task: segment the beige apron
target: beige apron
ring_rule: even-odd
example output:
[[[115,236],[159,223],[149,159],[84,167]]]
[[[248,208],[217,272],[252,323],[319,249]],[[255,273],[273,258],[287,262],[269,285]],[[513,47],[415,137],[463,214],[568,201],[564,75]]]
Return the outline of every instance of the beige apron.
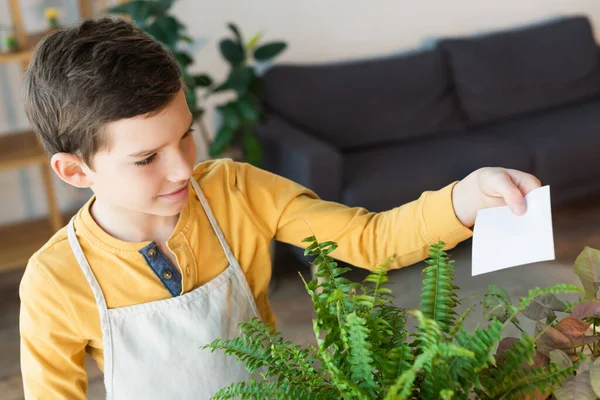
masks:
[[[93,292],[99,311],[104,349],[104,380],[108,399],[121,400],[209,399],[217,390],[234,382],[249,380],[250,375],[236,357],[199,348],[217,338],[229,339],[239,336],[238,323],[249,320],[258,315],[257,308],[243,271],[234,257],[213,215],[206,199],[196,181],[192,178],[192,184],[227,257],[229,265],[221,274],[201,287],[177,297],[115,309],[108,309],[101,289],[83,253],[75,233],[72,219],[68,228],[69,242],[81,268]]]

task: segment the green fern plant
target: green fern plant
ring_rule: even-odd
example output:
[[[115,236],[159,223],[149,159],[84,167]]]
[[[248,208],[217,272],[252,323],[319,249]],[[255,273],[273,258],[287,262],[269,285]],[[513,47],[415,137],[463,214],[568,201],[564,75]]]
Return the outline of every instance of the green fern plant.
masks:
[[[578,285],[562,284],[542,289],[532,289],[516,306],[501,288],[491,285],[482,302],[486,318],[483,325],[469,333],[463,326],[466,317],[477,305],[472,306],[460,317],[455,310],[459,304],[458,287],[453,284],[454,263],[444,250],[445,244],[441,242],[431,246],[424,271],[420,310],[405,310],[394,305],[387,274],[390,263],[386,262],[373,270],[363,283],[352,282],[343,276],[348,270],[339,266],[331,256],[338,244],[332,242],[319,242],[314,236],[303,240],[307,244],[305,254],[314,257],[313,263],[318,266],[315,279],[303,283],[314,304],[315,317],[313,323],[316,345],[303,348],[283,339],[280,334],[258,319],[240,324],[241,336],[232,340],[217,340],[202,347],[211,351],[221,350],[243,362],[251,373],[260,372],[262,379],[235,383],[218,391],[214,399],[395,399],[518,399],[547,398],[553,389],[560,399],[561,390],[570,396],[579,391],[580,385],[574,378],[590,383],[590,392],[600,385],[593,380],[600,371],[600,366],[584,354],[574,356],[575,347],[596,342],[598,338],[573,340],[561,348],[552,348],[547,337],[555,328],[543,325],[534,337],[524,332],[521,338],[502,338],[503,331],[511,323],[520,328],[518,317],[525,315],[535,316],[540,302],[558,307],[552,296],[557,293],[584,292]],[[589,300],[568,304],[571,309],[581,312]],[[406,327],[408,317],[416,319],[416,329],[410,333]],[[582,269],[588,278],[595,279],[588,269]],[[593,286],[584,284],[590,294]],[[553,317],[546,309],[544,316]]]

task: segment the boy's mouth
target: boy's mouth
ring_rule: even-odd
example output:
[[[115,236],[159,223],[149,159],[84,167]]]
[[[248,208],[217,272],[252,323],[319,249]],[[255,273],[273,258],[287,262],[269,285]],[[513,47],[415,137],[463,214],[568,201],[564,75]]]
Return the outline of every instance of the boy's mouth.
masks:
[[[171,200],[178,200],[186,196],[188,191],[188,184],[187,184],[182,187],[172,192],[164,194],[159,195],[159,197]]]

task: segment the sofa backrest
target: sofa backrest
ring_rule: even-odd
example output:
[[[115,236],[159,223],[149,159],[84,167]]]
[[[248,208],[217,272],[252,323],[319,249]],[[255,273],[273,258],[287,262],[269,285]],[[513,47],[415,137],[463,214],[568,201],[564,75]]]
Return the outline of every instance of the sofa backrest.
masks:
[[[537,111],[585,99],[600,94],[600,53],[587,18],[576,16],[535,26],[468,38],[451,38],[440,41],[439,46],[446,55],[451,68],[459,101],[468,119],[475,124],[484,124],[500,119]]]
[[[346,149],[385,143],[399,142],[411,138],[438,133],[465,129],[451,86],[449,71],[440,50],[435,49],[386,59],[359,61],[334,65],[282,65],[271,68],[264,76],[266,89],[263,101],[267,108],[339,148]]]

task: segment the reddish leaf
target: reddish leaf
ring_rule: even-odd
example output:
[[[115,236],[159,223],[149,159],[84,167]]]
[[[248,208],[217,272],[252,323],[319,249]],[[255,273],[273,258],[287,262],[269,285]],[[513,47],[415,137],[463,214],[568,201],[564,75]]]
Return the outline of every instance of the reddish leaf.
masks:
[[[497,354],[500,355],[502,354],[512,347],[512,345],[519,341],[519,339],[517,338],[511,337],[507,337],[505,338],[504,338],[499,342],[497,350]]]
[[[587,301],[577,304],[572,310],[571,315],[572,317],[581,319],[589,317],[600,317],[600,302]]]
[[[587,298],[595,298],[598,290],[598,286],[600,271],[600,251],[586,246],[575,261],[574,267],[574,271],[579,277],[584,287]]]
[[[539,321],[536,324],[535,334],[536,336],[536,346],[538,351],[548,357],[550,352],[557,349],[561,350],[570,355],[574,355],[575,353],[572,347],[572,343],[569,337],[568,337],[555,328],[547,326]]]
[[[584,336],[587,330],[591,325],[591,323],[583,321],[580,319],[570,316],[563,319],[556,324],[554,328],[571,339],[576,338],[580,338]]]
[[[594,343],[600,340],[600,336],[583,336],[585,337],[577,338],[572,338],[571,340],[574,347],[581,347],[590,344]]]
[[[530,365],[525,365],[522,367],[528,369],[545,366],[549,364],[549,359],[544,355],[538,351],[533,357],[534,363]],[[536,390],[533,397],[529,395],[525,396],[525,400],[543,400],[547,399],[550,395],[552,391],[551,385],[548,385],[547,390],[542,393]]]

